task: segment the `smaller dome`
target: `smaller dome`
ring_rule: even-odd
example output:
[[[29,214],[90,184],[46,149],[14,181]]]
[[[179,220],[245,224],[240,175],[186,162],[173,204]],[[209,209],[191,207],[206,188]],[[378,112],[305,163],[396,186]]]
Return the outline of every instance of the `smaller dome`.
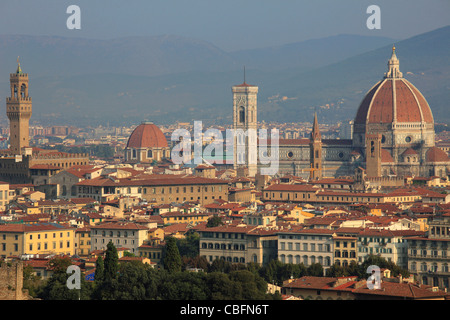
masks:
[[[167,140],[162,131],[154,124],[150,122],[144,122],[137,127],[136,127],[130,136],[127,144],[127,148],[164,148],[168,147]]]
[[[426,153],[426,161],[429,162],[448,162],[449,160],[449,158],[446,152],[441,149],[437,147],[431,147]]]

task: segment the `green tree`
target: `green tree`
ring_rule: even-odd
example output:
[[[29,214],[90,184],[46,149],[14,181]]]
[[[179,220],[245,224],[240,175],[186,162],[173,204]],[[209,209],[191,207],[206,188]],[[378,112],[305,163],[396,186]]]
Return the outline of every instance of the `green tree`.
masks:
[[[267,288],[267,282],[258,275],[256,275],[249,271],[245,270],[240,270],[236,271],[233,271],[229,274],[230,280],[234,282],[236,288],[233,299],[236,300],[260,300],[268,298],[266,294]]]
[[[136,257],[136,255],[130,252],[126,251],[124,253],[124,257]]]
[[[307,269],[307,274],[310,276],[318,277],[322,277],[324,274],[323,268],[321,264],[317,263],[312,263]]]
[[[210,228],[211,227],[216,227],[222,225],[223,225],[222,219],[221,218],[217,216],[212,216],[214,217],[209,218],[207,222],[206,227]]]
[[[234,299],[234,295],[238,290],[238,286],[232,281],[230,279],[228,275],[224,273],[220,272],[213,272],[207,274],[206,282],[210,295],[208,298],[210,300],[230,300]]]
[[[32,297],[37,297],[37,293],[42,281],[40,276],[35,276],[34,273],[33,267],[30,265],[25,265],[23,269],[23,289],[29,290],[28,291],[29,295],[34,296]]]
[[[37,297],[44,300],[83,300],[90,299],[92,292],[92,287],[85,281],[83,273],[80,276],[80,289],[69,289],[67,283],[68,279],[72,275],[67,273],[67,269],[72,263],[69,258],[63,258],[57,257],[50,260],[48,264],[53,272],[52,276],[45,283],[38,291]]]
[[[164,255],[163,261],[164,265],[164,268],[170,272],[170,273],[179,272],[181,271],[182,263],[180,254],[176,243],[176,239],[172,237],[169,237],[166,242],[165,250]]]
[[[161,277],[158,288],[158,298],[165,300],[206,300],[210,295],[207,286],[206,277],[205,273],[201,272],[196,273],[192,272],[184,272],[170,273],[165,270],[161,272]]]
[[[100,255],[100,257],[98,257],[96,262],[95,277],[95,282],[97,283],[101,283],[104,279],[105,268],[103,259]]]
[[[199,255],[199,246],[200,238],[198,233],[196,232],[188,232],[185,237],[181,239],[177,239],[177,245],[179,252],[182,257],[188,257],[193,258]]]
[[[342,277],[347,275],[346,272],[346,271],[343,266],[336,264],[332,264],[326,271],[326,276],[329,277]]]
[[[208,272],[220,272],[229,273],[232,269],[232,265],[230,262],[226,261],[223,259],[216,259],[209,265]]]
[[[107,249],[105,254],[104,267],[104,278],[106,281],[110,281],[117,278],[118,266],[118,255],[117,250],[113,243],[110,241],[107,246]]]

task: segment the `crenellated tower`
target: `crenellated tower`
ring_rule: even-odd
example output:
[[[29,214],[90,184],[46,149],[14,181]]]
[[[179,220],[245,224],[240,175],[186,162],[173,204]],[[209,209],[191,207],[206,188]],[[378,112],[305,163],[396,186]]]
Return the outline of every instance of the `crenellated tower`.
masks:
[[[22,149],[29,146],[29,123],[32,113],[32,100],[29,94],[29,81],[28,74],[23,73],[18,58],[18,65],[15,73],[10,74],[10,84],[11,96],[6,99],[6,114],[10,121],[10,149],[11,153],[18,155],[22,153]]]

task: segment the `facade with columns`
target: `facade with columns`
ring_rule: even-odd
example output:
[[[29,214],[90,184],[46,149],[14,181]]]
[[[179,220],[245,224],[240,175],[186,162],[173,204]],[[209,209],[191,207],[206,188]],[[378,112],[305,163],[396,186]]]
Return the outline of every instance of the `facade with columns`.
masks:
[[[365,95],[356,113],[352,135],[352,139],[321,139],[317,117],[314,117],[313,131],[310,138],[294,139],[279,139],[279,175],[292,174],[306,178],[318,179],[324,176],[353,176],[358,168],[366,168],[367,177],[408,176],[439,176],[447,179],[450,168],[450,160],[447,153],[435,145],[434,121],[431,109],[425,98],[416,87],[404,78],[400,69],[395,47],[393,47],[391,56],[388,62],[388,69],[383,78],[374,85]],[[237,114],[235,108],[235,124]]]

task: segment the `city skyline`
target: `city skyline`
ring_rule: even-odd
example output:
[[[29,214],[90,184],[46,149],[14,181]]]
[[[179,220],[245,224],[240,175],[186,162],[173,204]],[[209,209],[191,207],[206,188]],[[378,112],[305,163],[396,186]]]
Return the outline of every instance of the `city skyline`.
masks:
[[[448,0],[418,1],[332,1],[260,0],[214,2],[205,0],[99,1],[22,0],[0,3],[0,91],[3,111],[0,115],[0,300],[145,300],[168,316],[192,315],[207,316],[252,315],[272,319],[287,311],[286,300],[294,312],[306,300],[450,300],[450,114],[447,107],[450,100],[450,33]]]

